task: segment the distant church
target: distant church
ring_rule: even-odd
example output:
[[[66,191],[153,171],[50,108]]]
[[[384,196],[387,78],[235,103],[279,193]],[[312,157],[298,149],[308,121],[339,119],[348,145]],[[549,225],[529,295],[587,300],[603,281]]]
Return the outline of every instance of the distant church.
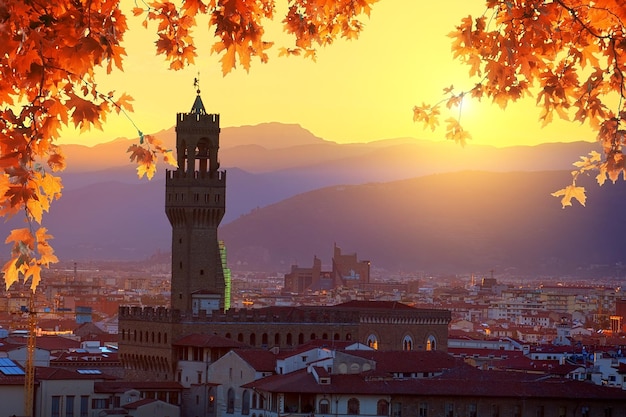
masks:
[[[255,347],[287,349],[315,340],[359,342],[381,350],[447,350],[448,324],[451,318],[449,310],[417,309],[397,302],[351,302],[333,306],[269,307],[257,309],[230,309],[230,273],[225,264],[224,249],[218,239],[218,227],[225,213],[226,189],[226,172],[219,169],[219,115],[206,113],[199,91],[190,112],[176,114],[176,147],[178,166],[176,170],[166,172],[165,210],[172,227],[171,308],[119,307],[119,354],[128,379],[176,381],[180,374],[178,362],[182,352],[177,352],[177,341],[195,334],[216,335],[233,341],[233,347],[243,344]],[[369,279],[369,263],[358,272],[360,280]],[[356,275],[346,276],[341,279],[356,280]],[[337,265],[337,270],[343,270],[343,265]]]

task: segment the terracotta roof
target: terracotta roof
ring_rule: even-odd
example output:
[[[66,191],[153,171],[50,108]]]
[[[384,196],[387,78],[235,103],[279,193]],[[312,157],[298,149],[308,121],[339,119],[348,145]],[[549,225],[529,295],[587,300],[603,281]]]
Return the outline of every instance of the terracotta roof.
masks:
[[[64,337],[52,335],[50,336],[40,336],[36,338],[36,347],[39,348],[50,351],[58,351],[71,349],[80,348],[80,342]]]
[[[376,373],[410,373],[439,372],[459,365],[459,361],[450,354],[440,351],[393,351],[363,350],[356,350],[352,351],[345,351],[346,354],[356,356],[376,362]]]
[[[396,310],[415,310],[415,308],[403,303],[392,301],[366,301],[354,300],[328,307],[334,309],[373,309]]]
[[[254,369],[259,372],[274,372],[276,367],[276,355],[270,351],[258,349],[235,349],[233,352],[239,356],[250,365]]]
[[[349,374],[333,375],[330,384],[318,384],[312,375],[303,370],[284,375],[275,375],[246,384],[243,388],[253,388],[257,390],[275,393],[300,393],[370,395],[379,395],[383,394],[394,395],[463,397],[504,398],[565,398],[626,400],[626,391],[560,378],[546,378],[535,375],[510,372],[490,371],[482,371],[469,367],[462,367],[438,377],[415,379],[368,379],[361,374]]]
[[[152,398],[144,398],[137,401],[127,404],[123,406],[125,409],[137,409],[142,406],[148,404],[158,401],[156,399]]]
[[[25,346],[25,343],[13,343],[13,342],[6,339],[4,339],[0,344],[0,351],[5,352],[9,352],[19,348]]]
[[[211,348],[238,348],[248,346],[244,343],[231,339],[216,335],[208,334],[196,334],[198,333],[188,335],[177,340],[173,345],[178,346],[204,347]]]
[[[76,335],[81,337],[97,335],[102,334],[107,334],[104,331],[92,322],[87,322],[78,326],[73,332]]]
[[[36,323],[40,329],[47,330],[47,329],[54,330],[69,330],[73,331],[75,329],[79,326],[74,319],[41,319]]]
[[[61,352],[50,358],[51,363],[54,366],[59,366],[62,362],[64,367],[70,364],[73,366],[80,366],[83,364],[86,366],[91,367],[99,365],[109,366],[121,363],[117,352],[112,352],[104,354],[100,353],[91,353],[84,351],[71,351],[67,352]]]
[[[500,359],[514,358],[519,357],[523,357],[524,353],[519,350],[508,350],[494,349],[472,348],[466,348],[462,347],[456,348],[452,348],[448,347],[448,353],[456,357],[470,357]]]
[[[72,380],[76,379],[93,380],[113,380],[117,378],[102,372],[97,374],[89,373],[79,373],[79,369],[73,370],[68,370],[63,368],[45,367],[37,367],[35,373],[36,380]]]

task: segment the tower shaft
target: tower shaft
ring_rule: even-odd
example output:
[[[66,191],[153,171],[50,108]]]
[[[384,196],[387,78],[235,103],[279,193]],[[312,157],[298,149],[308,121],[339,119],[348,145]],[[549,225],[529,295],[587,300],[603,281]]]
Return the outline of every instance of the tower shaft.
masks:
[[[219,124],[219,115],[206,113],[198,95],[190,113],[178,113],[176,124],[176,145],[178,169],[166,172],[166,194],[165,211],[172,227],[172,263],[171,308],[185,312],[198,314],[200,310],[220,310],[224,308],[225,290],[224,273],[221,260],[218,236],[218,228],[225,212],[226,172],[219,170],[218,154],[220,129]]]

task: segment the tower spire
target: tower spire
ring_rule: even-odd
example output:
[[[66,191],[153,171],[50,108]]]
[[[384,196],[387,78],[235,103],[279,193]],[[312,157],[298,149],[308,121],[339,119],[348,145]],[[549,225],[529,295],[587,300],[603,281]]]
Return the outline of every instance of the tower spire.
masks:
[[[190,113],[193,114],[200,114],[204,115],[207,114],[200,95],[201,90],[200,89],[200,82],[199,78],[200,74],[198,71],[198,77],[194,78],[194,86],[196,89],[197,96],[196,97],[191,110]]]

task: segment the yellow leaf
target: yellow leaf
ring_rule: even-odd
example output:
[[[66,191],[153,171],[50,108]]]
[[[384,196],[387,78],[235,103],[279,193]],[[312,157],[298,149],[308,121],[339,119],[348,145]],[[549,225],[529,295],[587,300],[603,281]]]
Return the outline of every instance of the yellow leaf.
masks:
[[[562,197],[561,202],[563,209],[567,206],[572,206],[571,200],[574,198],[583,206],[585,206],[586,198],[585,191],[584,187],[575,186],[575,184],[571,184],[566,187],[555,192],[550,195],[557,197]]]
[[[16,267],[16,258],[11,259],[5,263],[2,269],[2,273],[4,274],[5,286],[7,290],[13,283],[18,281],[19,275],[18,271]]]
[[[32,278],[31,282],[30,289],[34,291],[38,285],[41,279],[41,267],[37,263],[33,263],[28,267],[24,273],[24,279],[25,283],[29,278]]]
[[[173,155],[173,152],[171,151],[165,151],[163,154],[163,158],[164,162],[172,166],[177,167],[178,167],[178,165],[177,161]]]
[[[15,242],[14,243],[22,242],[26,245],[32,248],[34,245],[34,237],[28,228],[23,228],[19,229],[15,229],[11,230],[9,236],[6,238],[5,243]]]
[[[139,178],[141,178],[145,175],[150,181],[152,179],[156,171],[156,165],[151,162],[146,162],[148,163],[140,163],[137,167],[137,173]]]

